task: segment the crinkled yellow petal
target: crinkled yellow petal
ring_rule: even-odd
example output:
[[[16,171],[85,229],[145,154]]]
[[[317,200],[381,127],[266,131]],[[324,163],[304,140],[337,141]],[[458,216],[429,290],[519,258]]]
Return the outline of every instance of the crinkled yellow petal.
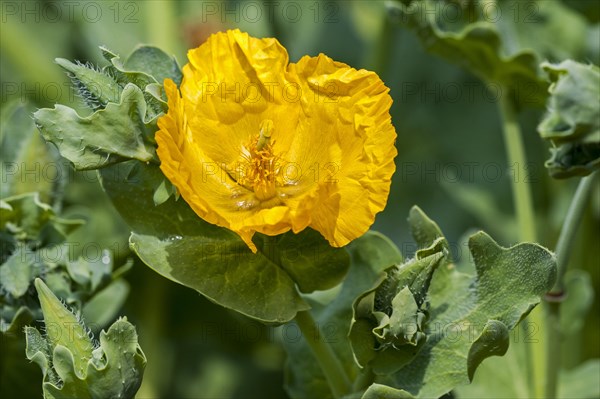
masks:
[[[156,134],[161,169],[196,213],[205,220],[237,232],[254,252],[252,237],[255,232],[276,236],[290,230],[298,232],[309,226],[319,231],[333,246],[342,246],[366,232],[373,222],[375,214],[383,209],[387,199],[396,152],[394,142],[396,135],[389,116],[391,101],[387,89],[376,74],[363,70],[356,70],[323,55],[303,58],[296,64],[289,64],[287,52],[276,39],[255,39],[237,30],[214,34],[204,44],[188,53],[189,63],[183,69],[184,78],[179,91],[171,80],[165,82],[169,111],[158,122],[160,131]],[[257,144],[263,126],[269,126],[268,138]],[[265,144],[265,151],[257,155]]]
[[[397,154],[394,144],[396,136],[389,112],[392,102],[388,89],[374,72],[357,70],[321,54],[317,57],[304,57],[291,68],[294,72],[303,91],[303,112],[307,117],[301,119],[302,131],[313,132],[312,140],[321,144],[312,146],[316,150],[306,155],[313,158],[308,162],[317,162],[320,167],[320,183],[326,187],[327,193],[313,212],[311,226],[320,232],[333,246],[342,246],[366,232],[373,223],[375,215],[385,207],[395,166],[394,159]]]

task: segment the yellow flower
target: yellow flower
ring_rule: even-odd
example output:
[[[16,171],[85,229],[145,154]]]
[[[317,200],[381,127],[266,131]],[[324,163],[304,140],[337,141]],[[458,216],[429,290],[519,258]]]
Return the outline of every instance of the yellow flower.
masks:
[[[318,230],[334,247],[343,246],[366,232],[373,223],[375,215],[385,207],[397,152],[394,146],[396,135],[389,113],[392,101],[384,84],[375,73],[351,68],[322,54],[316,57],[305,56],[296,63],[289,63],[288,53],[275,38],[257,39],[236,29],[212,35],[203,45],[188,52],[189,63],[182,68],[184,77],[179,91],[173,81],[166,79],[164,85],[168,100],[168,113],[159,119],[156,138],[162,171],[177,188],[185,200],[200,217],[209,222],[235,231],[255,253],[252,237],[255,232],[276,236],[290,230],[296,233],[308,227]]]

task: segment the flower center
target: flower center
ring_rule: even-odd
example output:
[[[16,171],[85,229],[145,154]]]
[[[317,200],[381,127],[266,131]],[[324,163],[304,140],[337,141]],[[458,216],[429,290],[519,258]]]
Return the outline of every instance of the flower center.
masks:
[[[279,168],[277,164],[279,157],[273,154],[273,150],[271,138],[273,131],[273,120],[266,119],[262,121],[259,127],[259,135],[254,137],[247,149],[243,154],[244,164],[238,179],[238,183],[253,191],[257,199],[261,201],[266,201],[276,196],[276,189],[279,172]]]

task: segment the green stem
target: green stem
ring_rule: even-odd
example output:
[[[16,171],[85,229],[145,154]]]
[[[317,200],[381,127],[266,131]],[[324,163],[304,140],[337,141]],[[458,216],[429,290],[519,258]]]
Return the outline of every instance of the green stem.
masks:
[[[510,97],[508,88],[504,87],[503,94],[500,100],[499,105],[503,126],[503,132],[509,166],[513,166],[513,174],[512,184],[513,200],[519,228],[519,241],[536,242],[535,218],[532,197],[527,175],[526,158],[521,131],[518,122],[517,115]],[[543,388],[543,378],[539,378],[545,362],[544,346],[539,344],[530,346],[525,344],[525,369],[530,386],[530,396],[539,396]],[[532,312],[528,320],[539,327],[540,341],[544,342],[544,321],[539,312]],[[526,323],[521,323],[522,332],[527,335],[527,327]]]
[[[557,266],[557,279],[553,288],[550,293],[560,295],[564,289],[564,276],[567,269],[569,259],[572,251],[577,229],[582,219],[586,204],[592,188],[597,172],[581,179],[568,211],[558,239],[555,251]]]
[[[521,133],[516,114],[510,96],[506,95],[509,89],[505,88],[504,93],[499,104],[503,122],[503,130],[509,165],[514,167],[514,175],[512,180],[513,188],[513,198],[519,227],[520,241],[536,242],[536,233],[534,211],[530,187],[528,183],[526,157]]]
[[[394,32],[395,31],[393,23],[387,15],[385,15],[376,45],[375,45],[373,57],[371,63],[373,70],[384,80],[390,65],[390,56],[392,52]]]
[[[559,374],[561,366],[561,342],[560,319],[560,305],[565,296],[564,277],[575,240],[577,229],[581,222],[587,201],[591,191],[596,173],[581,179],[568,211],[557,243],[555,252],[557,263],[557,279],[553,288],[546,297],[546,313],[548,329],[547,349],[548,359],[546,373],[545,397],[556,397]]]
[[[351,389],[350,381],[345,371],[331,348],[320,336],[319,329],[309,311],[297,312],[295,320],[308,344],[316,358],[327,380],[331,390],[335,398],[339,398],[346,394],[350,393]]]
[[[546,302],[544,305],[546,312],[546,320],[548,328],[548,333],[546,343],[547,356],[548,360],[546,364],[546,377],[544,393],[546,398],[555,398],[556,396],[558,384],[558,379],[561,361],[561,348],[560,343],[561,339],[560,324],[560,302]]]

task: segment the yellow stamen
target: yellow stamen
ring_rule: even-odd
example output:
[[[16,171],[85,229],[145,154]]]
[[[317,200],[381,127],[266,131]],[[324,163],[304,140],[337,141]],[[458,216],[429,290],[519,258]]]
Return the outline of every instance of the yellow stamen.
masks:
[[[266,119],[260,123],[258,137],[249,145],[249,154],[244,157],[245,159],[243,171],[238,183],[252,190],[259,201],[266,201],[276,196],[276,184],[278,172],[276,169],[276,162],[279,158],[273,154],[271,138],[274,127],[273,120]]]

